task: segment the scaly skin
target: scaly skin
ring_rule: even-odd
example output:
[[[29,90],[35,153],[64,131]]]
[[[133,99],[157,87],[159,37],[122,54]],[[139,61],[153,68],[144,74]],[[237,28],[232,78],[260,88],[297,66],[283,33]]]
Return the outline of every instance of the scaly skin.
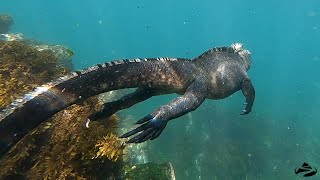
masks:
[[[146,58],[113,61],[97,65],[82,71],[74,72],[55,81],[44,85],[38,88],[34,91],[15,101],[6,109],[0,112],[0,157],[4,154],[25,135],[38,125],[58,112],[75,103],[92,96],[105,92],[119,89],[130,88],[138,88],[135,92],[129,94],[116,101],[105,103],[102,109],[98,112],[89,116],[88,120],[97,120],[104,116],[109,116],[122,109],[128,108],[153,96],[164,94],[175,93],[183,95],[176,98],[167,104],[159,107],[151,113],[136,123],[143,125],[121,136],[124,138],[137,134],[137,135],[129,140],[128,143],[138,143],[157,138],[164,129],[168,121],[174,119],[194,110],[206,99],[222,99],[241,89],[246,99],[246,107],[240,114],[248,114],[251,110],[255,96],[255,92],[247,73],[251,63],[249,51],[242,49],[242,44],[234,44],[230,47],[220,47],[211,49],[193,60],[176,58]]]

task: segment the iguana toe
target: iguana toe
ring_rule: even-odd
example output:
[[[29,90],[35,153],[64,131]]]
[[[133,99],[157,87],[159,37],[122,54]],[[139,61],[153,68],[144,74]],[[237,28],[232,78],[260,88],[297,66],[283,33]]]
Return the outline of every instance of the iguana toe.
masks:
[[[137,134],[136,136],[130,139],[127,143],[138,143],[146,141],[150,139],[151,140],[152,140],[158,137],[164,129],[166,126],[168,121],[164,120],[160,120],[155,118],[151,115],[148,115],[137,122],[136,124],[140,124],[144,122],[146,122],[133,130],[130,131],[121,136],[121,138],[126,138],[131,136],[135,134]]]

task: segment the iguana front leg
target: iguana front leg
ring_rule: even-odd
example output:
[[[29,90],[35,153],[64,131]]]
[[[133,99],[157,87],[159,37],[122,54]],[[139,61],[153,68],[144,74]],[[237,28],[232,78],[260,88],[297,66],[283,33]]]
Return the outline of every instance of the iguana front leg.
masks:
[[[207,88],[202,79],[197,79],[188,87],[184,95],[176,98],[167,104],[159,107],[154,111],[150,114],[143,118],[139,120],[136,124],[144,124],[137,128],[128,132],[120,137],[125,138],[137,134],[137,135],[129,140],[128,143],[138,143],[143,142],[147,140],[152,140],[158,137],[164,129],[168,121],[175,118],[179,117],[185,114],[194,110],[201,105],[205,98],[207,90]]]
[[[89,115],[88,119],[94,121],[98,120],[103,117],[108,117],[120,110],[129,108],[130,107],[138,103],[146,100],[150,98],[155,95],[159,94],[158,90],[152,89],[145,89],[139,88],[133,92],[126,95],[117,100],[103,104],[102,108],[97,112],[90,115]]]
[[[242,88],[243,95],[245,96],[246,100],[245,104],[246,106],[244,110],[242,110],[241,115],[244,115],[250,113],[255,99],[255,90],[250,79],[248,78],[247,78],[243,81],[242,85],[241,90]]]

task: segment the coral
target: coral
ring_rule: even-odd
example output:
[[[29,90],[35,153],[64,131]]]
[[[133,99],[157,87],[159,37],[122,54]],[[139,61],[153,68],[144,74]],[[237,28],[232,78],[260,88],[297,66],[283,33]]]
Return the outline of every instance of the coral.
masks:
[[[8,32],[13,24],[14,24],[14,20],[13,19],[10,15],[0,14],[0,34],[3,34]]]

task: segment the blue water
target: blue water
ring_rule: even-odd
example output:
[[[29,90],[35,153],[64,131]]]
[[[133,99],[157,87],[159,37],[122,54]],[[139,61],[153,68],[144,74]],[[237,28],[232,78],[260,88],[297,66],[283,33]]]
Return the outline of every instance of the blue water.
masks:
[[[305,1],[299,0],[267,1],[257,0],[239,1],[235,0],[223,1],[197,0],[155,1],[151,0],[83,1],[67,0],[45,1],[35,0],[31,1],[3,0],[0,3],[0,12],[12,14],[16,23],[10,32],[22,32],[25,37],[55,44],[62,44],[74,50],[75,54],[73,61],[76,69],[86,68],[94,64],[116,59],[140,57],[154,57],[165,56],[193,58],[213,46],[229,45],[234,42],[242,42],[252,53],[252,65],[249,73],[256,90],[256,99],[252,113],[245,116],[239,116],[244,100],[240,92],[227,99],[216,101],[208,100],[194,112],[171,122],[159,138],[150,144],[150,159],[158,162],[169,161],[173,163],[178,179],[289,179],[296,178],[293,170],[305,161],[320,169],[319,121],[320,117],[320,77],[319,73],[320,61],[320,1],[314,0]],[[143,117],[159,105],[165,103],[176,95],[169,95],[151,99],[124,112],[138,118]]]

